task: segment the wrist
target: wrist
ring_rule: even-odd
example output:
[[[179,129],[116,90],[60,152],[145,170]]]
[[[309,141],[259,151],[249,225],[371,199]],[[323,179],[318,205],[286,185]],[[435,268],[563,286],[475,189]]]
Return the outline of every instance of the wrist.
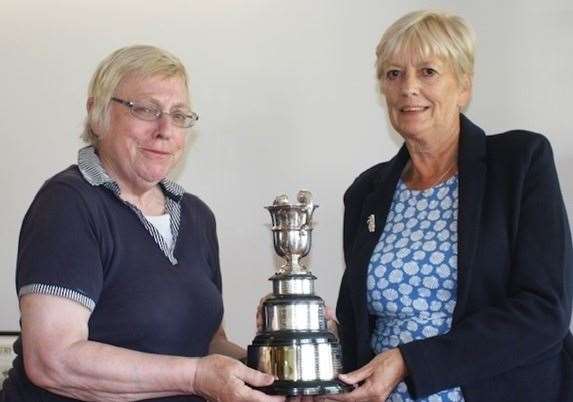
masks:
[[[185,370],[184,369],[185,374],[185,378],[184,383],[187,387],[187,392],[194,395],[199,395],[198,378],[198,373],[202,358],[186,358],[188,364]]]
[[[401,351],[399,348],[395,348],[395,358],[396,364],[399,368],[401,377],[404,378],[408,375],[408,369],[407,367]]]

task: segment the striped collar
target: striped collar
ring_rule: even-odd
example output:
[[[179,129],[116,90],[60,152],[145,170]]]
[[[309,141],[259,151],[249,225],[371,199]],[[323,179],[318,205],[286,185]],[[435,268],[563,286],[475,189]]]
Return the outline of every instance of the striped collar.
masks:
[[[98,186],[103,185],[111,190],[118,195],[121,193],[119,186],[108,174],[103,167],[94,147],[92,146],[87,146],[79,150],[78,155],[78,166],[82,175],[87,182],[94,186]],[[178,202],[185,192],[184,188],[178,184],[166,178],[159,183],[166,196],[167,195]]]
[[[175,254],[175,247],[178,237],[181,221],[181,201],[184,193],[184,189],[173,181],[164,178],[159,184],[166,196],[165,208],[170,217],[170,225],[173,241],[169,246],[158,230],[144,215],[136,206],[120,198],[121,191],[119,186],[106,172],[93,146],[88,146],[81,149],[78,154],[78,167],[82,175],[87,182],[93,186],[101,186],[114,193],[115,197],[132,210],[137,216],[139,220],[152,237],[155,243],[169,260],[174,267],[178,264]]]

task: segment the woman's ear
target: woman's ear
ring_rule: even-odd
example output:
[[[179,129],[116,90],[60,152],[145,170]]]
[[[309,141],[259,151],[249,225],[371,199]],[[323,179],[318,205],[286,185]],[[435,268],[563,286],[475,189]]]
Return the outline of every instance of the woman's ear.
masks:
[[[95,106],[95,100],[93,97],[89,97],[86,103],[87,115],[88,123],[91,133],[97,137],[99,137],[99,130],[100,132],[97,122],[98,120],[92,118]]]
[[[460,111],[465,109],[469,103],[471,98],[473,86],[472,77],[468,75],[464,75],[460,82],[460,90],[459,107]]]
[[[86,107],[88,114],[90,113],[93,107],[94,103],[94,98],[92,97],[87,98]]]
[[[463,78],[462,82],[463,88],[471,93],[473,85],[473,81],[471,76],[467,75],[466,74]]]

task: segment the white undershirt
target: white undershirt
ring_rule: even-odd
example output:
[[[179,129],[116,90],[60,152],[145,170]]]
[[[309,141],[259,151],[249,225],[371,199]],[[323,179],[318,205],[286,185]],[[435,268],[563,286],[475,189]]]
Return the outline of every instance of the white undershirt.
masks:
[[[170,225],[170,215],[167,213],[162,215],[156,216],[149,216],[145,215],[145,217],[158,231],[161,235],[165,241],[168,247],[171,248],[173,244],[173,238]]]

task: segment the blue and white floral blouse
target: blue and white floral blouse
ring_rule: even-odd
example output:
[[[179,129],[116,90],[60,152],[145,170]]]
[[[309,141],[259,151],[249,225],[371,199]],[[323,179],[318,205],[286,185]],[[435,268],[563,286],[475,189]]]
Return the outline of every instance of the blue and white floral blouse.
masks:
[[[383,232],[369,262],[367,278],[367,298],[369,313],[376,317],[375,326],[371,339],[371,347],[376,354],[410,341],[432,337],[449,331],[456,302],[457,286],[457,223],[458,201],[458,175],[425,191],[410,190],[401,179],[398,183]],[[453,388],[419,399],[415,402],[460,402],[464,399],[460,388]],[[406,386],[402,381],[387,400],[393,402],[412,401]]]

